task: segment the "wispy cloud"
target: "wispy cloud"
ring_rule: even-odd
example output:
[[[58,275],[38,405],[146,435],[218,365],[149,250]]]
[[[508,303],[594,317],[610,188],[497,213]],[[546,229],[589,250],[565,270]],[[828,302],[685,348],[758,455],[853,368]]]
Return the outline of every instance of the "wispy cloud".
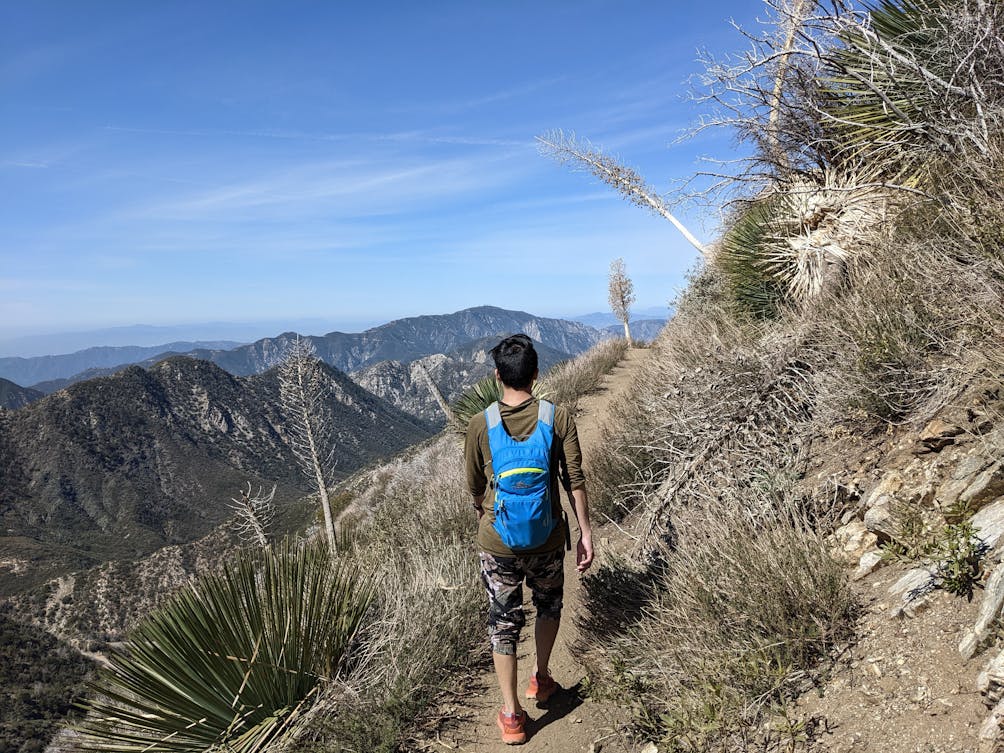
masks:
[[[103,130],[126,133],[203,138],[236,137],[254,139],[270,139],[290,141],[359,143],[357,142],[388,142],[510,147],[525,146],[531,143],[531,139],[522,140],[478,135],[439,133],[421,130],[394,132],[312,132],[281,130],[176,129],[167,129],[106,125]]]
[[[513,181],[527,169],[504,155],[469,158],[412,160],[409,164],[386,163],[355,160],[302,164],[274,171],[249,179],[225,183],[209,190],[188,193],[127,210],[125,216],[181,220],[203,218],[221,220],[249,213],[260,219],[278,215],[284,217],[321,214],[332,218],[401,213],[451,197],[470,197]]]
[[[435,100],[426,102],[403,105],[392,109],[397,112],[428,113],[454,113],[473,110],[490,105],[527,96],[557,85],[566,80],[567,76],[554,76],[525,82],[493,92],[463,99],[447,100]]]
[[[11,167],[35,169],[43,169],[50,168],[51,162],[28,160],[5,160],[0,162],[0,167]]]

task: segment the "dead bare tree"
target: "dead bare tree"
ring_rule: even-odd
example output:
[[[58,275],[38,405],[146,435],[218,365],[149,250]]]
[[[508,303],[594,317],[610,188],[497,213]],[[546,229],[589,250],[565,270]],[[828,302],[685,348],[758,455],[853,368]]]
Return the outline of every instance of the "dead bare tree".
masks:
[[[330,385],[311,341],[297,337],[290,345],[278,371],[282,407],[289,420],[288,428],[290,445],[305,475],[315,483],[324,519],[326,539],[331,553],[336,553],[336,539],[328,492],[328,477],[336,447],[332,435],[332,428],[326,407],[327,400],[331,399]]]
[[[632,169],[621,164],[614,158],[604,154],[585,141],[577,139],[574,134],[566,134],[560,130],[554,130],[536,137],[541,151],[561,163],[586,170],[621,193],[629,201],[670,221],[691,245],[707,257],[708,250],[670,211],[665,201],[656,191],[646,184],[642,176]]]
[[[456,420],[455,414],[449,405],[446,399],[435,383],[428,371],[419,359],[411,364],[425,383],[433,398],[437,402],[445,417],[448,425],[454,424]]]
[[[246,482],[247,488],[239,491],[239,498],[231,498],[230,506],[236,514],[235,525],[241,537],[250,539],[256,543],[263,549],[269,549],[268,534],[274,520],[275,510],[273,503],[276,490],[275,484],[269,493],[264,493],[262,485],[253,495],[251,481]]]
[[[635,300],[633,282],[627,274],[623,258],[617,258],[611,262],[609,274],[608,301],[612,311],[616,317],[623,325],[626,339],[630,345],[632,341],[629,324],[630,316],[630,309]]]

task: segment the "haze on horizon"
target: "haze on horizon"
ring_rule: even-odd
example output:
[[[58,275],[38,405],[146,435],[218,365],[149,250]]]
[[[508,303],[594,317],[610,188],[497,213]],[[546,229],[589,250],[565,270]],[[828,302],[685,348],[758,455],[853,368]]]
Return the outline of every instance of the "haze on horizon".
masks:
[[[573,174],[538,154],[532,139],[550,128],[573,130],[640,170],[660,191],[700,169],[700,156],[728,154],[728,135],[712,133],[681,145],[673,143],[699,116],[687,97],[699,47],[721,54],[743,46],[727,18],[749,25],[761,5],[728,0],[689,7],[597,0],[546,4],[390,3],[375,7],[300,2],[145,5],[117,2],[86,6],[65,1],[7,5],[0,13],[7,36],[0,57],[5,118],[0,119],[0,183],[6,199],[0,211],[0,338],[131,325],[314,320],[370,324],[488,304],[553,317],[604,310],[609,260],[622,255],[636,284],[639,308],[666,305],[697,255],[669,224],[634,207],[589,177]],[[718,218],[688,216],[706,237]]]

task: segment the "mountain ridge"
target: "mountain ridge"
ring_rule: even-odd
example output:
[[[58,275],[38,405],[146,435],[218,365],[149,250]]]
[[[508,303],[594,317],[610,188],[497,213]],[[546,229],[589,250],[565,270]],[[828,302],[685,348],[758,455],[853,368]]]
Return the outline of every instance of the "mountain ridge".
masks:
[[[118,368],[164,354],[175,352],[181,353],[200,348],[216,348],[239,347],[242,343],[235,341],[176,341],[156,346],[96,346],[66,354],[25,357],[0,357],[0,377],[22,385],[35,385],[39,383],[73,376],[90,369]]]
[[[540,344],[570,356],[583,351],[610,334],[582,324],[567,320],[536,316],[523,311],[512,311],[492,306],[481,306],[446,314],[426,315],[395,320],[359,333],[332,332],[321,336],[301,336],[315,345],[318,355],[324,362],[346,372],[353,372],[382,361],[395,361],[406,363],[438,353],[447,353],[486,337],[501,337],[521,330]],[[290,342],[301,335],[291,331],[226,350],[201,348],[183,352],[167,351],[136,361],[140,365],[149,366],[170,355],[185,355],[213,362],[233,374],[245,376],[267,370],[280,361]],[[124,365],[92,367],[71,375],[31,383],[32,389],[49,394],[77,382],[118,372]]]
[[[0,593],[73,569],[107,560],[141,556],[166,545],[191,541],[232,516],[227,502],[245,482],[277,484],[276,502],[283,505],[304,495],[310,488],[289,449],[276,372],[239,378],[208,362],[177,355],[146,369],[131,365],[115,375],[82,382],[18,410],[2,412],[0,420],[0,544],[12,557],[0,569]],[[323,408],[339,430],[337,477],[431,435],[432,427],[361,388],[341,371],[325,366],[325,376],[333,397]],[[19,577],[17,561],[30,562],[31,578]]]

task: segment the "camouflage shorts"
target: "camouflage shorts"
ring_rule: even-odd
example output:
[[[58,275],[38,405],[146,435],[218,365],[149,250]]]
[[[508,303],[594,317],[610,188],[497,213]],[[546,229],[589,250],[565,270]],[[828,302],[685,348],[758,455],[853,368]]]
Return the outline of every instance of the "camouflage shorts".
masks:
[[[488,628],[493,650],[497,654],[515,654],[519,633],[525,622],[522,587],[524,578],[532,593],[532,602],[537,611],[538,619],[559,619],[562,606],[563,590],[563,563],[564,551],[560,549],[549,553],[509,557],[503,557],[481,552],[481,578],[489,598]]]

